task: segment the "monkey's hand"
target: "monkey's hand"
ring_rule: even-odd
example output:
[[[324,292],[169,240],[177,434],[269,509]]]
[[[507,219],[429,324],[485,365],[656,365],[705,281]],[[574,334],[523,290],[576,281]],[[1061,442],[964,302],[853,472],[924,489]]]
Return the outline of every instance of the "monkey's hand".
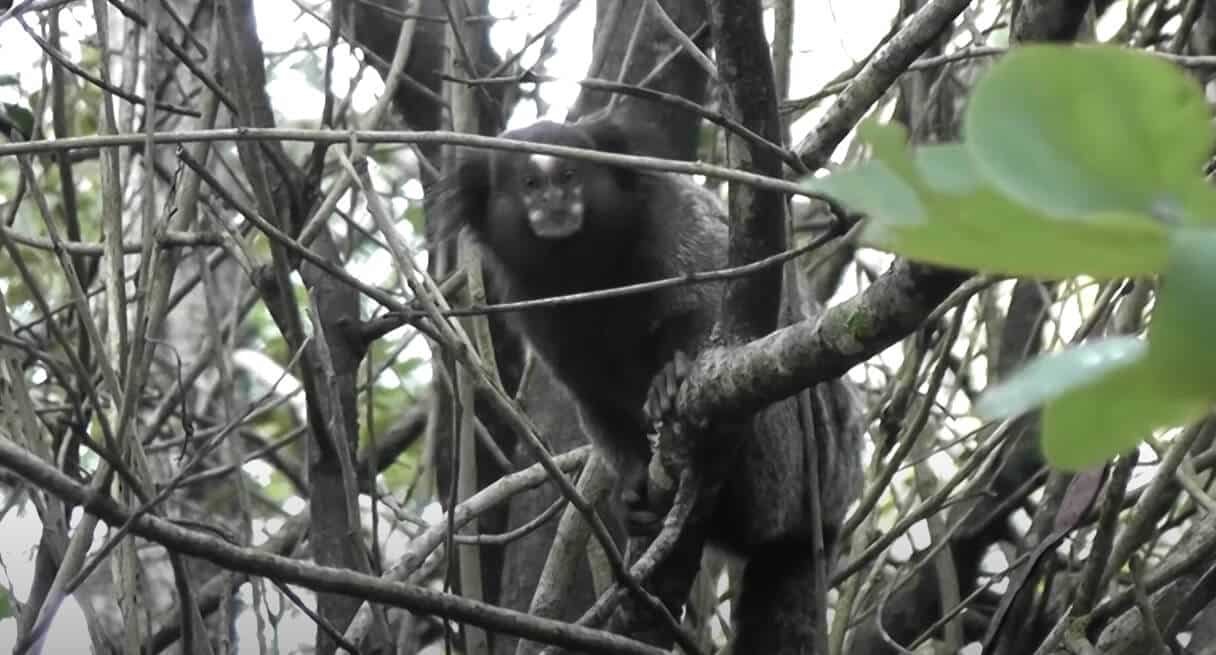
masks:
[[[625,477],[622,496],[627,512],[627,531],[636,536],[652,536],[658,533],[664,517],[670,509],[676,488],[675,471],[679,470],[679,458],[674,449],[683,447],[681,440],[683,427],[678,415],[677,395],[691,368],[691,360],[681,351],[676,351],[673,359],[664,366],[651,382],[643,409],[646,419],[658,437],[652,444],[652,455],[648,465]]]
[[[653,537],[658,534],[667,509],[659,501],[662,493],[653,493],[647,466],[637,466],[633,470],[622,476],[621,499],[625,509],[625,527],[629,537]]]
[[[678,422],[677,410],[678,410],[677,398],[681,386],[691,370],[691,360],[681,351],[677,349],[672,360],[662,367],[651,383],[643,409],[646,419],[661,432],[662,427],[671,427]]]

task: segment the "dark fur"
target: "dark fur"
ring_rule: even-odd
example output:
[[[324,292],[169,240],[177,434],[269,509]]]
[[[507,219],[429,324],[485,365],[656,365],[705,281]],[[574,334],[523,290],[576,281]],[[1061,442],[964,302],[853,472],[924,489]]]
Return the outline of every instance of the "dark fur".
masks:
[[[625,285],[725,267],[728,230],[721,201],[683,177],[660,173],[638,172],[567,159],[583,188],[584,217],[581,231],[562,239],[541,239],[531,230],[520,197],[528,153],[478,151],[463,159],[441,206],[444,217],[467,225],[476,235],[500,298],[514,302]],[[760,556],[744,570],[744,593],[738,608],[736,653],[794,653],[810,651],[812,569],[806,485],[806,448],[819,446],[827,536],[831,540],[856,489],[856,448],[830,439],[813,439],[814,433],[850,436],[851,400],[843,385],[816,389],[812,425],[805,425],[795,398],[776,403],[742,425],[750,432],[735,459],[714,520],[713,540],[738,554]],[[720,284],[684,285],[644,294],[513,313],[508,320],[573,392],[590,438],[626,482],[642,477],[651,453],[642,408],[652,381],[677,350],[693,356],[704,346],[717,319],[722,291]],[[503,135],[509,138],[617,152],[630,150],[625,133],[608,123],[574,126],[543,122]],[[786,322],[797,319],[800,307],[786,303]]]

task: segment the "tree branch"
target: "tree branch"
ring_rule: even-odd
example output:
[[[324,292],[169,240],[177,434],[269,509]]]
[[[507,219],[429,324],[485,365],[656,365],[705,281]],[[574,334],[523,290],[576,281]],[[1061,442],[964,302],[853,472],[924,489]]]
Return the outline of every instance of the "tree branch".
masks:
[[[237,546],[215,536],[184,528],[166,519],[145,515],[135,519],[131,526],[133,533],[179,553],[204,559],[233,571],[270,578],[282,583],[298,585],[320,593],[330,593],[406,609],[418,613],[432,614],[531,639],[595,653],[618,654],[662,655],[663,651],[625,638],[556,621],[542,619],[412,585],[391,582],[374,576],[336,568],[311,564],[254,549]],[[98,495],[11,442],[0,439],[0,466],[11,470],[34,485],[66,501],[79,505],[111,526],[121,526],[131,518],[131,511],[110,498]]]

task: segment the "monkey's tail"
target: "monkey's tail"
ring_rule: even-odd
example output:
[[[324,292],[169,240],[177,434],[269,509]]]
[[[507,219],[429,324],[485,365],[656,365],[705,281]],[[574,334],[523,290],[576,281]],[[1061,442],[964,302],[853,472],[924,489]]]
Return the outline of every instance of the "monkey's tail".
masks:
[[[659,533],[630,568],[629,575],[642,584],[673,551],[691,516],[697,500],[701,483],[700,476],[690,466],[681,473],[671,509],[665,517]],[[611,588],[597,599],[596,603],[583,614],[576,623],[581,626],[596,627],[604,623],[619,604],[628,590],[620,581],[616,581]]]
[[[684,531],[697,504],[702,480],[696,472],[696,467],[689,467],[682,470],[670,512],[666,515],[659,533],[631,567],[630,574],[643,583],[652,574],[656,567],[670,555]]]

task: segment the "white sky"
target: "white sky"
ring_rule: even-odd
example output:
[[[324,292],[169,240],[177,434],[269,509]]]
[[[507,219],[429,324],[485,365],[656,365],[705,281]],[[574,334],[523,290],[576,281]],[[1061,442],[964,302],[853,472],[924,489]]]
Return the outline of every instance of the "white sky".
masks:
[[[791,98],[809,94],[871,50],[887,29],[898,4],[896,0],[822,0],[798,2],[796,15],[794,77],[791,81]],[[584,0],[566,21],[556,40],[557,56],[548,61],[548,74],[572,81],[545,84],[541,91],[551,110],[544,118],[561,120],[579,90],[573,81],[582,77],[590,59],[595,2]],[[285,52],[300,46],[305,35],[314,43],[325,43],[328,29],[298,11],[289,0],[258,0],[255,6],[266,52]],[[24,598],[31,582],[32,566],[29,562],[39,534],[38,518],[31,512],[11,512],[0,525],[0,557],[5,565],[0,580]],[[41,57],[37,47],[13,20],[0,25],[0,75],[18,75],[22,87],[0,86],[0,102],[23,102],[22,95],[41,85],[37,65]],[[277,65],[269,89],[276,109],[285,120],[310,125],[317,122],[323,99],[300,72],[291,67],[300,56]],[[518,50],[527,38],[547,25],[558,10],[558,0],[511,2],[507,0],[492,0],[492,11],[498,15],[514,12],[515,19],[501,22],[492,31],[493,44],[500,50]],[[71,602],[61,610],[48,643],[47,653],[85,652],[87,643],[80,610]],[[88,5],[81,3],[64,15],[65,48],[74,59],[80,55],[75,39],[92,30]],[[357,112],[369,108],[382,87],[375,74],[367,74],[354,99]],[[349,58],[336,61],[337,94],[345,94],[348,77],[357,69]],[[302,644],[311,642],[313,631],[310,623],[296,615],[286,633],[300,636]],[[15,621],[0,621],[0,652],[11,651],[15,637]],[[253,648],[253,616],[245,611],[239,627],[245,649]],[[523,105],[511,122],[513,127],[535,121],[534,105]],[[796,137],[810,127],[813,117],[795,126]],[[524,66],[535,63],[535,52],[523,56]],[[771,34],[771,12],[766,16]]]

